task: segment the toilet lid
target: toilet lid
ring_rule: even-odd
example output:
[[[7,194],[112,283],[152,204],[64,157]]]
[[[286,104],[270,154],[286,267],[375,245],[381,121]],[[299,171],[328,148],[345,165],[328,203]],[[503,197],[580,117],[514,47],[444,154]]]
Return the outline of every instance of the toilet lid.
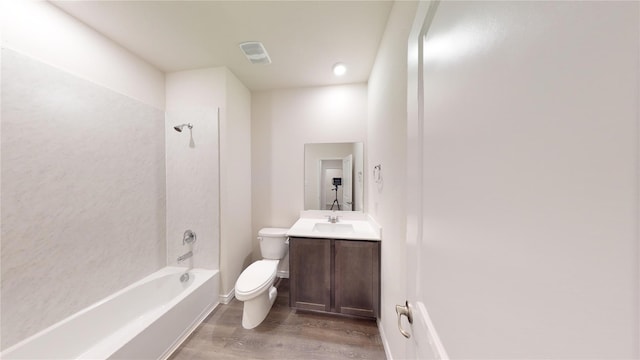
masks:
[[[286,236],[286,233],[291,229],[285,228],[263,228],[259,230],[258,234],[259,236],[272,237],[279,237]]]
[[[266,285],[273,281],[276,275],[278,260],[260,260],[253,263],[243,271],[236,282],[235,291],[241,293],[249,293],[262,288]]]

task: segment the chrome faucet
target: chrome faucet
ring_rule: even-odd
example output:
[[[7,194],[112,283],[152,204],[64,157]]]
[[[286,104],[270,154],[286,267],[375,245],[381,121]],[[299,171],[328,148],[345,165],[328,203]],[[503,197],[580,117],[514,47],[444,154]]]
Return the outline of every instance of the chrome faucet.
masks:
[[[332,223],[336,223],[339,222],[339,218],[342,216],[332,215],[327,215],[326,217],[328,218],[328,222]]]
[[[191,250],[183,255],[178,257],[177,260],[179,262],[181,262],[193,256],[193,252]]]

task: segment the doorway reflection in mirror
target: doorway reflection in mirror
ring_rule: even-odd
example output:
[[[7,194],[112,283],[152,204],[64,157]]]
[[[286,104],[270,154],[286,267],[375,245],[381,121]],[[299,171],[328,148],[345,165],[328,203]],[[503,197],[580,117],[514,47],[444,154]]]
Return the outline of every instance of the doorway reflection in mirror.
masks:
[[[321,144],[305,144],[305,210],[329,210],[352,211],[363,211],[364,180],[363,175],[363,143],[323,143]]]

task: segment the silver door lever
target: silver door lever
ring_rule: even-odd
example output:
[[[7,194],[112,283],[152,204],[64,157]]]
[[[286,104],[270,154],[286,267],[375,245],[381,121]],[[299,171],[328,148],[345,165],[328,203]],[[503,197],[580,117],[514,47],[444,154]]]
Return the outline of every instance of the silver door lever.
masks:
[[[405,301],[405,305],[396,305],[396,312],[398,316],[398,326],[399,330],[403,336],[407,339],[411,337],[411,334],[406,331],[402,328],[401,320],[402,316],[406,316],[408,320],[409,323],[412,324],[412,315],[411,310],[408,304],[408,301]]]

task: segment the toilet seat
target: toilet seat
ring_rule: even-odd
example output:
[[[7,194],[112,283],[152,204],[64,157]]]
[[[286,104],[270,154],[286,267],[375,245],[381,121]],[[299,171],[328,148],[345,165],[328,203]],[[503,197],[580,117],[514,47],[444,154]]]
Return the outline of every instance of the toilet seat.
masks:
[[[238,300],[243,301],[249,300],[256,295],[269,288],[273,283],[276,276],[279,260],[260,260],[253,263],[242,272],[237,281],[235,287],[235,296]]]

